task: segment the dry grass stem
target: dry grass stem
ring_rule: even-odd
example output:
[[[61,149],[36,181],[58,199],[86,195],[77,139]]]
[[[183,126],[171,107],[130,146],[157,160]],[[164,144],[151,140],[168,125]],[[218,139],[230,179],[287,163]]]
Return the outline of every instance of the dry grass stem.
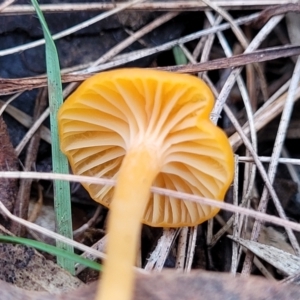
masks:
[[[238,179],[239,175],[239,171],[238,158],[239,157],[235,156],[235,172],[233,186],[233,205],[238,206],[238,185],[239,181]],[[238,263],[238,257],[239,247],[237,243],[232,245],[232,250],[231,271],[232,274],[235,275],[237,271]],[[233,237],[240,237],[239,222],[239,215],[234,213],[233,217],[232,232]]]
[[[0,104],[1,110],[1,112],[4,107],[3,111],[4,111],[16,120],[26,128],[30,128],[33,124],[33,122],[32,117],[23,112],[17,108],[11,105],[5,105],[7,102],[0,100]],[[41,138],[46,142],[49,144],[51,144],[51,142],[50,129],[43,125],[41,127]],[[21,94],[16,94],[9,99],[9,100],[13,100],[19,96]]]
[[[24,226],[29,229],[36,231],[54,239],[62,242],[71,245],[80,250],[91,254],[97,257],[105,259],[105,254],[95,250],[89,247],[67,238],[47,229],[25,220],[15,216],[8,211],[1,201],[0,202],[0,209],[3,214],[7,217],[16,222]],[[27,177],[22,177],[25,178],[29,178]]]
[[[212,120],[216,123],[223,109],[225,103],[234,84],[235,84],[237,76],[241,73],[241,68],[236,68],[238,69],[233,70],[229,76],[220,93],[219,96],[216,101],[212,114],[213,115]],[[245,50],[245,53],[250,53],[257,49],[262,42],[265,38],[271,31],[280,21],[282,18],[282,16],[278,16],[271,19],[259,32],[256,36],[251,42]]]
[[[105,250],[106,245],[107,241],[107,235],[104,236],[104,237],[90,247],[93,249],[96,249],[97,251],[104,252]],[[84,252],[81,256],[87,259],[94,260],[98,259],[97,258],[97,256],[95,256],[92,254],[88,252]],[[80,264],[76,264],[75,267],[75,271],[77,275],[83,271],[85,268],[86,270],[86,266]]]
[[[34,123],[30,129],[27,132],[15,150],[18,156],[19,156],[22,151],[28,142],[40,127],[41,125],[44,121],[49,115],[50,110],[47,108]]]
[[[156,1],[145,1],[145,3],[140,3],[136,4],[127,10],[134,10],[167,11],[197,11],[207,9],[207,5],[201,1],[189,0],[184,1],[172,1],[168,2]],[[90,11],[111,10],[122,5],[122,3],[113,3],[110,2],[106,3],[80,3],[69,4],[65,3],[57,4],[41,4],[40,7],[43,12],[67,12]],[[294,1],[288,0],[247,0],[246,2],[242,0],[214,0],[214,3],[219,7],[230,9],[261,9],[273,5],[281,5],[293,3],[299,3],[295,0]],[[4,9],[3,10],[2,15],[16,15],[31,14],[35,11],[30,5],[13,5]]]
[[[0,5],[0,12],[1,12],[11,5],[11,4],[15,2],[15,0],[4,0]]]
[[[291,158],[283,157],[278,159],[278,163],[286,164],[299,165],[300,165],[300,159]],[[243,162],[246,163],[250,162],[254,162],[254,160],[252,157],[240,156],[239,157],[239,162]],[[261,162],[265,162],[269,163],[271,161],[271,157],[259,156],[258,158]]]
[[[188,245],[189,245],[188,250],[185,266],[185,271],[186,273],[190,272],[192,268],[192,264],[194,260],[194,256],[196,247],[196,243],[198,230],[198,226],[195,226],[190,228],[189,242]]]
[[[231,204],[218,201],[193,195],[170,190],[153,187],[151,189],[152,192],[173,197],[205,204],[229,211],[235,213],[237,213],[251,217],[267,222],[292,229],[300,232],[300,224],[276,217],[244,208],[235,206]],[[67,174],[57,174],[38,172],[0,172],[0,178],[28,178],[44,180],[64,180],[78,182],[85,182],[103,185],[113,186],[115,184],[115,180],[103,178],[98,178]],[[22,222],[23,225],[28,224],[29,228],[33,229],[40,227],[23,220],[18,220],[18,218],[10,214],[6,213],[6,208],[2,211],[4,211],[7,216],[17,222]],[[56,239],[56,235],[51,236],[51,231],[47,232],[42,232],[43,233],[52,237]],[[44,229],[37,228],[37,231],[41,232]],[[266,184],[268,185],[271,183],[266,180]],[[0,201],[1,205],[2,210],[3,205]],[[273,198],[273,194],[274,190],[271,193]],[[66,240],[62,241],[66,243]],[[72,244],[74,247],[78,247]]]
[[[182,227],[180,231],[178,241],[177,251],[176,255],[176,259],[175,268],[178,270],[183,271],[185,267],[186,250],[187,246],[188,238],[188,227]]]
[[[269,179],[266,171],[261,162],[259,161],[256,153],[252,147],[250,142],[244,133],[238,122],[235,117],[227,106],[225,106],[224,109],[225,112],[241,137],[242,138],[245,145],[253,157],[257,166],[258,169],[272,198],[274,204],[280,217],[285,220],[286,220],[286,216],[279,199]],[[299,246],[296,238],[291,228],[286,228],[287,233],[291,243],[294,249],[299,249]]]
[[[271,99],[272,101],[269,100],[259,109],[257,111],[254,115],[254,123],[256,131],[258,131],[261,129],[272,120],[279,115],[282,111],[288,94],[284,92],[284,94],[275,100]],[[235,151],[243,142],[239,134],[238,133],[234,133],[229,139],[232,146]],[[242,129],[246,136],[250,135],[249,134],[249,127],[247,122],[243,125]],[[295,95],[294,102],[298,101],[300,97],[300,87],[299,85],[297,89]]]

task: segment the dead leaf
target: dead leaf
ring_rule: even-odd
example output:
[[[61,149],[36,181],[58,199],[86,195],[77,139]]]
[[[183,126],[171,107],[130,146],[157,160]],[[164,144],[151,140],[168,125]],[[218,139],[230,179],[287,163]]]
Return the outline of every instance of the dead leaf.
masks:
[[[153,273],[149,275],[137,274],[137,280],[134,300],[181,300],[185,299],[192,300],[206,299],[213,300],[222,300],[226,299],[243,300],[287,300],[300,299],[300,288],[292,285],[284,285],[271,281],[269,281],[261,277],[252,276],[245,278],[233,278],[230,274],[201,271],[194,271],[188,274],[179,273],[174,271],[164,271],[161,273]],[[1,298],[7,300],[79,300],[94,299],[97,286],[97,282],[70,292],[59,295],[51,295],[44,292],[34,292],[26,291],[4,282],[0,280]]]
[[[266,245],[256,242],[248,240],[245,240],[241,238],[236,238],[228,236],[233,240],[237,242],[248,249],[256,255],[272,265],[276,268],[288,275],[294,275],[300,272],[300,258],[296,256],[279,249],[272,246]]]
[[[27,290],[46,291],[50,293],[60,293],[63,291],[71,290],[78,287],[82,284],[80,280],[66,272],[53,262],[46,259],[34,249],[23,245],[4,244],[0,244],[0,279],[12,283],[17,286]],[[5,297],[0,299],[6,299]]]

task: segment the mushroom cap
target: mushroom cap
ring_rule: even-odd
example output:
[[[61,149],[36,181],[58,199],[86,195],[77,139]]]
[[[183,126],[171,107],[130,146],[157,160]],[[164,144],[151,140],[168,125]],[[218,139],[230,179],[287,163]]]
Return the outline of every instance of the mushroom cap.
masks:
[[[142,143],[157,153],[160,159],[161,171],[153,182],[153,186],[179,191],[222,201],[233,178],[234,166],[233,153],[228,140],[223,131],[212,123],[209,118],[214,102],[212,92],[203,81],[194,76],[147,69],[119,69],[94,75],[81,84],[77,90],[68,98],[59,110],[58,117],[61,148],[68,158],[74,174],[116,179],[123,158],[128,150]],[[192,226],[199,224],[211,218],[219,212],[218,208],[157,194],[152,194],[143,217],[143,223],[153,226],[169,227]],[[114,188],[94,184],[82,183],[93,199],[107,207],[110,205]]]

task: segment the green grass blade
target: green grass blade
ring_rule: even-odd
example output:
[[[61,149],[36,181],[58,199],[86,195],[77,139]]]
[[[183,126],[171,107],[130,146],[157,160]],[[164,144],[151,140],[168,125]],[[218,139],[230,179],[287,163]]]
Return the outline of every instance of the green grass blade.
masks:
[[[188,63],[188,61],[183,51],[180,47],[181,46],[176,46],[172,49],[176,65],[184,65]]]
[[[33,6],[34,6],[42,27],[46,44],[46,61],[48,81],[48,92],[49,96],[50,118],[51,136],[52,144],[52,153],[53,173],[69,173],[68,162],[65,156],[60,152],[59,144],[57,122],[56,115],[57,117],[57,112],[63,101],[62,89],[59,62],[56,47],[53,40],[43,15],[36,0],[31,0]],[[71,212],[70,189],[69,183],[57,180],[54,183],[54,199],[56,218],[56,224],[58,233],[69,238],[72,238],[72,225]],[[57,263],[67,270],[72,274],[75,273],[73,261],[57,256]],[[72,253],[74,252],[73,247],[57,241],[57,246],[60,248]]]
[[[34,240],[23,238],[10,236],[6,236],[0,235],[0,241],[2,242],[20,244],[35,248],[35,249],[49,253],[53,255],[54,255],[65,258],[72,261],[86,266],[98,271],[102,271],[102,266],[99,264],[95,262],[82,257],[79,255],[72,253],[66,251],[57,247],[40,242]]]

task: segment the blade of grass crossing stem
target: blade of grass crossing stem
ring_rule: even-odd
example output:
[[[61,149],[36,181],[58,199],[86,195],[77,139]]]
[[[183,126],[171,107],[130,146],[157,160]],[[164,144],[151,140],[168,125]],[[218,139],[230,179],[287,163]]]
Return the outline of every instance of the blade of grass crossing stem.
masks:
[[[53,173],[69,173],[67,158],[60,152],[59,144],[57,122],[57,112],[63,101],[62,87],[61,83],[60,70],[56,47],[53,40],[44,17],[36,0],[30,0],[36,11],[43,30],[44,37],[46,42],[45,46],[48,83],[48,90],[50,113],[51,141],[52,139],[52,153]],[[69,183],[57,180],[54,180],[54,199],[56,219],[56,224],[58,233],[72,239],[72,224],[71,213],[70,190]],[[57,259],[57,263],[72,274],[75,274],[74,265],[74,261],[58,256]],[[74,252],[73,247],[71,246],[57,241],[57,247],[72,253]]]
[[[69,260],[73,260],[75,262],[86,266],[98,271],[102,271],[102,266],[99,264],[95,262],[85,258],[73,253],[68,252],[65,250],[58,248],[54,246],[50,245],[30,239],[11,236],[6,236],[0,235],[0,240],[1,242],[12,243],[20,244],[35,248],[35,249],[46,252],[53,255],[66,258]]]

